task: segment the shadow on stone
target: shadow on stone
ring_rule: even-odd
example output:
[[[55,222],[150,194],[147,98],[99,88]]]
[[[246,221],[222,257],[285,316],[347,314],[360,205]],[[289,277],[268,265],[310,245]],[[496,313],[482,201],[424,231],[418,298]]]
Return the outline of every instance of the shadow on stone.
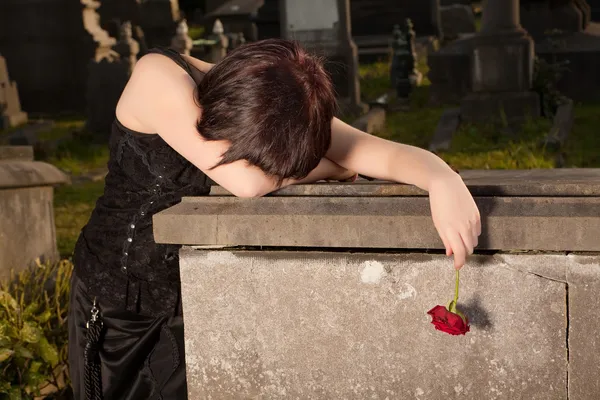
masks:
[[[489,315],[485,309],[481,306],[481,300],[479,295],[475,295],[466,303],[458,303],[458,308],[462,313],[468,317],[470,325],[477,328],[484,330],[490,330],[493,326],[493,324],[489,317]]]

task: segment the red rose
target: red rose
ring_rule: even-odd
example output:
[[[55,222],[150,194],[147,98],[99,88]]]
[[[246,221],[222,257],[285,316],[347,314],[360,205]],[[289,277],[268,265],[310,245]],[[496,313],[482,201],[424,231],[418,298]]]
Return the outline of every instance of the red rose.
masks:
[[[452,335],[463,335],[470,330],[468,319],[458,314],[448,311],[446,307],[438,305],[426,313],[432,317],[432,323],[436,329]]]

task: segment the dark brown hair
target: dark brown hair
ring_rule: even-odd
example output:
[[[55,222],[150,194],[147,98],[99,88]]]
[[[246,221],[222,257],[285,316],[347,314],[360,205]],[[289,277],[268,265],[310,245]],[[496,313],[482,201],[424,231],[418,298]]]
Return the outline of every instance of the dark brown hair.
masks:
[[[225,140],[231,144],[220,162],[212,168],[240,160],[244,160],[281,181],[288,178],[300,179],[306,177],[326,154],[331,142],[331,123],[336,110],[335,94],[331,80],[320,59],[307,53],[297,42],[278,39],[269,39],[243,45],[233,51],[209,71],[198,86],[198,101],[203,111],[197,126],[199,133],[208,140]]]

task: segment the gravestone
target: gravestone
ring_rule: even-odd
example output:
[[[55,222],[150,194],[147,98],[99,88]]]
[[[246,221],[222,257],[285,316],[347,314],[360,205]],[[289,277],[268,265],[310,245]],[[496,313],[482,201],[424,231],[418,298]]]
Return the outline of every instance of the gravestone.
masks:
[[[34,152],[32,146],[0,146],[0,280],[4,281],[11,276],[11,269],[16,273],[34,264],[37,258],[43,261],[56,261],[59,255],[57,250],[56,231],[53,208],[54,186],[68,182],[68,176],[52,165],[34,160],[33,156]]]
[[[172,37],[176,30],[176,26],[181,19],[180,12],[177,0],[145,0],[140,5],[141,26],[144,32],[147,44],[150,48],[155,47],[165,47],[169,46]]]
[[[176,34],[171,41],[171,48],[172,48],[181,54],[190,55],[190,52],[193,46],[193,42],[188,33],[189,29],[186,20],[181,20],[177,27]]]
[[[536,55],[550,63],[557,63],[568,62],[568,68],[562,75],[558,87],[562,93],[576,101],[595,101],[600,100],[600,76],[597,72],[600,68],[600,24],[592,21],[592,7],[586,0],[522,0],[521,11],[524,27],[533,33],[536,44]],[[593,4],[598,2],[589,2]]]
[[[97,12],[100,2],[93,0],[75,0],[71,1],[53,0],[1,0],[0,5],[0,51],[11,68],[11,77],[19,83],[19,90],[22,107],[30,112],[46,112],[83,111],[85,104],[85,84],[87,77],[87,65],[89,60],[108,51],[115,42],[100,26]]]
[[[0,130],[10,128],[27,122],[28,118],[26,113],[21,110],[19,95],[16,82],[10,80],[6,60],[0,54]]]
[[[475,20],[475,16],[471,5],[453,4],[454,5],[440,7],[440,17],[442,29],[445,39],[455,39],[462,34],[474,33],[476,31]]]
[[[482,29],[475,39],[471,65],[472,83],[471,92],[461,102],[461,119],[466,122],[485,122],[505,120],[518,123],[530,117],[534,118],[540,116],[540,102],[539,95],[531,91],[534,59],[534,42],[519,23],[519,0],[487,0],[483,13]]]
[[[131,23],[127,22],[122,25],[119,40],[110,53],[100,59],[91,61],[89,65],[89,73],[86,87],[87,113],[86,130],[92,133],[97,143],[107,143],[115,115],[116,106],[123,90],[134,68],[139,50],[139,44],[133,39]]]
[[[293,0],[282,1],[281,15],[282,37],[299,41],[309,52],[326,57],[325,66],[331,76],[342,107],[351,112],[364,112],[364,107],[360,99],[360,88],[358,72],[358,60],[357,49],[351,37],[351,32],[349,10],[349,0],[307,0],[300,2]],[[313,12],[318,9],[318,13]]]

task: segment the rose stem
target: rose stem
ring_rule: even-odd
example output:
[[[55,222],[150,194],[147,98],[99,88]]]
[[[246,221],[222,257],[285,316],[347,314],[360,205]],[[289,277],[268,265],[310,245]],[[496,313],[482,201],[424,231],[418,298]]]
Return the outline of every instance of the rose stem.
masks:
[[[455,291],[454,302],[454,306],[456,307],[459,295],[459,271],[457,268],[456,273],[456,278]]]

